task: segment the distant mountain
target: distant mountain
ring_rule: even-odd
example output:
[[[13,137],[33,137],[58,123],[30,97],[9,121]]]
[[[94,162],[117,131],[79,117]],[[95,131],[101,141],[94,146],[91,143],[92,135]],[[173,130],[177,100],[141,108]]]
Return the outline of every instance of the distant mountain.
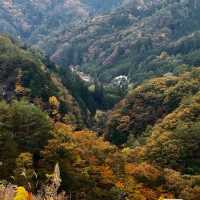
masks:
[[[200,43],[199,37],[200,23],[200,13],[199,15],[200,3],[198,0],[177,0],[173,1],[167,0],[141,1],[134,0],[126,2],[123,7],[105,15],[99,15],[93,18],[82,25],[78,25],[71,29],[67,29],[55,35],[51,35],[45,40],[37,44],[42,48],[50,55],[52,60],[61,65],[66,66],[74,65],[79,67],[79,69],[98,77],[102,82],[108,82],[118,75],[128,75],[130,80],[136,83],[140,82],[151,77],[159,76],[166,73],[176,73],[188,67],[188,64],[196,66],[200,64],[198,59]],[[180,70],[180,65],[185,66]],[[194,59],[189,59],[191,57]]]
[[[29,40],[33,42],[41,40],[43,37],[59,30],[61,31],[65,28],[75,24],[80,23],[84,21],[91,15],[95,15],[95,14],[108,11],[120,5],[123,0],[109,0],[101,2],[94,0],[45,0],[41,1],[35,0],[0,0],[0,32],[10,33],[15,36],[24,39]]]
[[[125,0],[101,0],[103,1],[95,0],[80,0],[80,1],[82,4],[87,6],[92,14],[95,15],[99,13],[111,11],[111,10],[121,6],[121,4],[125,2]]]

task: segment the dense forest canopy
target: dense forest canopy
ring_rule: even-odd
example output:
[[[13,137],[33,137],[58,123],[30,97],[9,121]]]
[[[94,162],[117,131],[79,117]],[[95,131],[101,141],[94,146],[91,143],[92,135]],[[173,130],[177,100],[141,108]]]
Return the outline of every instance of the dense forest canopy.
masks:
[[[85,200],[158,200],[169,199],[200,200],[200,57],[200,2],[196,0],[59,0],[47,0],[43,1],[33,0],[0,0],[0,7],[0,193],[0,200],[62,200],[66,199]]]

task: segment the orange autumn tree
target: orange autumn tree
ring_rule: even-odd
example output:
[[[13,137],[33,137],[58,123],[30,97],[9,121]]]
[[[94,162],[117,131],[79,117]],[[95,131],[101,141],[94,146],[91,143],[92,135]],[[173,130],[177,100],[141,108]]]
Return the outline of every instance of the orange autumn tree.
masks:
[[[119,198],[120,195],[125,195],[131,199],[136,199],[141,200],[147,198],[151,200],[158,198],[161,192],[157,187],[159,188],[160,171],[147,163],[138,164],[132,161],[132,149],[126,148],[121,150],[107,142],[102,137],[98,137],[94,132],[86,130],[78,131],[74,131],[72,126],[57,122],[54,129],[54,138],[50,140],[42,153],[44,160],[46,166],[50,166],[49,169],[53,169],[55,162],[59,162],[60,166],[63,183],[63,188],[68,191],[73,191],[78,194],[83,193],[89,198],[100,199],[108,197],[112,200]],[[149,184],[153,183],[153,185]]]
[[[112,165],[110,165],[108,158],[112,156],[116,151],[116,147],[105,141],[102,137],[98,137],[94,132],[86,130],[78,131],[73,131],[73,127],[59,122],[55,123],[54,139],[50,140],[48,144],[42,153],[44,157],[44,161],[48,167],[49,166],[53,167],[56,161],[59,162],[61,170],[61,174],[66,177],[62,179],[63,181],[63,185],[66,190],[76,191],[78,193],[82,192],[92,197],[95,194],[102,195],[106,192],[109,197],[112,192],[112,195],[115,199],[118,192],[115,185],[118,181],[117,175],[115,173]],[[73,184],[70,184],[68,181],[73,179]],[[95,185],[95,187],[91,187],[91,185]],[[117,190],[113,190],[114,187]],[[97,191],[101,191],[100,193]]]

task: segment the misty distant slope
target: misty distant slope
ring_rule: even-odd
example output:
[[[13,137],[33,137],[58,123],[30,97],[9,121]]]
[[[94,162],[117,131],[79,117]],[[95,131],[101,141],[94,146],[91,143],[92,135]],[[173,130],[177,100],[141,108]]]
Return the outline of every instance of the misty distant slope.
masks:
[[[188,54],[194,52],[196,57],[199,49],[198,44],[199,44],[198,33],[200,29],[200,16],[199,12],[200,6],[200,2],[196,0],[192,0],[172,1],[168,0],[158,1],[140,1],[132,0],[123,7],[105,15],[101,15],[97,16],[83,24],[56,34],[53,38],[52,34],[47,40],[39,42],[39,45],[50,55],[52,60],[64,66],[75,65],[79,65],[81,69],[93,75],[97,75],[103,81],[109,81],[114,77],[122,74],[127,75],[135,82],[141,81],[147,78],[170,72],[176,73],[178,64],[188,64]],[[163,61],[160,56],[163,51],[169,55]],[[182,42],[183,52],[175,51],[175,49],[178,49]],[[200,65],[196,58],[194,63],[189,62],[192,65]],[[194,42],[190,43],[188,39],[192,37]]]
[[[122,0],[110,0],[104,1],[100,6],[99,1],[91,0],[45,0],[41,1],[37,0],[1,0],[0,3],[0,32],[9,33],[17,37],[17,36],[27,40],[28,39],[32,41],[32,42],[37,41],[48,35],[52,34],[52,32],[60,30],[71,25],[82,22],[87,19],[89,15],[93,15],[102,12],[108,11],[118,6]]]

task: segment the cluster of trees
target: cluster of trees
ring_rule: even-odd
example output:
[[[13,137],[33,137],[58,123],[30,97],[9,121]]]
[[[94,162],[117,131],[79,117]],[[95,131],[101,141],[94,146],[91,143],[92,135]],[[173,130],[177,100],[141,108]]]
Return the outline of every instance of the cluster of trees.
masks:
[[[0,68],[1,72],[0,77],[1,81],[0,90],[0,98],[8,101],[15,99],[25,98],[39,106],[43,109],[49,112],[52,112],[52,108],[49,104],[49,99],[52,97],[56,97],[59,104],[56,110],[60,113],[59,120],[70,122],[80,128],[85,126],[91,126],[93,123],[92,118],[95,114],[97,109],[101,109],[105,110],[111,108],[122,96],[117,93],[107,89],[96,80],[92,86],[95,89],[90,89],[91,84],[84,83],[77,74],[72,72],[68,67],[58,67],[47,58],[43,56],[41,52],[22,46],[16,41],[5,36],[0,36]]]
[[[0,164],[0,171],[1,169],[0,179],[23,186],[29,191],[36,193],[42,190],[42,186],[48,183],[51,178],[56,163],[59,163],[62,182],[60,190],[64,190],[68,194],[74,195],[79,199],[97,200],[106,199],[121,199],[154,200],[162,196],[170,198],[186,198],[189,200],[195,200],[199,198],[200,190],[198,170],[198,127],[197,122],[193,122],[195,126],[189,126],[195,118],[198,122],[198,113],[199,94],[193,100],[194,104],[186,104],[178,109],[175,113],[178,116],[175,118],[171,116],[166,117],[160,125],[156,126],[146,145],[135,148],[126,147],[120,148],[111,144],[102,137],[97,136],[94,132],[88,130],[74,131],[74,128],[68,124],[51,120],[48,115],[32,104],[25,101],[15,101],[8,104],[4,102],[0,102]],[[169,134],[167,128],[172,130],[173,126],[177,129],[179,119],[184,121],[181,130],[180,134],[177,130]],[[51,105],[57,106],[56,99],[50,98]],[[188,175],[191,169],[196,172],[194,175]],[[167,145],[161,141],[164,137]],[[181,174],[187,171],[187,176]],[[158,135],[158,131],[164,132]],[[165,148],[165,152],[159,150]],[[171,122],[175,119],[175,123]],[[184,147],[179,151],[180,147]]]
[[[199,155],[200,145],[199,140],[200,134],[199,130],[200,126],[199,98],[200,98],[199,88],[200,80],[200,73],[199,69],[194,69],[189,72],[184,73],[179,76],[170,75],[150,80],[132,90],[127,97],[118,104],[108,116],[108,123],[106,129],[106,136],[112,143],[116,144],[122,148],[122,152],[130,152],[128,162],[125,169],[128,169],[137,181],[141,182],[145,185],[157,188],[159,185],[168,192],[174,195],[174,197],[184,199],[199,199],[199,192],[200,186],[198,182],[199,178]]]
[[[0,118],[1,123],[0,140],[1,145],[0,150],[0,159],[2,163],[0,167],[2,172],[1,174],[1,178],[10,179],[12,175],[13,171],[21,160],[27,161],[27,167],[32,163],[32,157],[30,153],[34,153],[36,155],[47,142],[47,139],[51,137],[51,131],[52,127],[47,114],[43,113],[43,112],[33,105],[23,101],[19,102],[15,101],[10,104],[3,102],[0,103]],[[31,152],[28,154],[20,154],[20,151],[25,152]]]
[[[49,45],[42,41],[40,42],[42,48],[51,55],[52,60],[63,66],[79,65],[82,70],[93,75],[97,74],[99,79],[103,82],[108,82],[118,75],[128,75],[131,80],[136,83],[141,83],[146,79],[161,75],[169,72],[177,74],[190,66],[199,66],[199,50],[200,44],[199,37],[200,19],[199,10],[200,6],[199,2],[194,0],[182,1],[177,0],[175,1],[144,1],[142,6],[140,1],[130,2],[127,7],[123,7],[111,13],[90,20],[86,23],[73,29],[61,32],[57,35],[50,37],[48,41]],[[160,57],[164,51],[169,56]]]
[[[199,130],[200,124],[200,120],[199,116],[200,112],[199,109],[200,107],[199,102],[200,94],[198,93],[192,98],[188,100],[181,105],[173,112],[168,115],[159,123],[152,129],[151,135],[148,139],[145,148],[145,155],[153,162],[159,163],[160,166],[166,166],[178,170],[187,174],[199,174],[199,166],[200,160],[199,156],[200,144],[199,140],[200,134]]]
[[[99,82],[95,82],[92,86],[85,83],[75,74],[66,68],[58,68],[38,52],[20,46],[7,37],[0,36],[0,135],[0,179],[23,186],[34,193],[43,190],[42,186],[50,182],[54,166],[59,163],[62,181],[60,189],[76,196],[77,199],[100,200],[132,199],[137,200],[155,200],[162,196],[169,198],[180,198],[190,200],[200,199],[200,141],[200,72],[198,68],[190,69],[190,65],[199,66],[199,33],[197,32],[169,45],[164,51],[159,49],[154,55],[150,55],[152,41],[145,37],[136,42],[132,52],[136,57],[132,57],[137,63],[134,73],[138,78],[134,82],[139,82],[145,78],[169,72],[162,77],[149,80],[133,89],[129,93],[111,112],[107,113],[97,109],[106,109],[111,107],[121,96],[108,87],[103,87]],[[96,128],[102,136],[84,128],[92,124],[92,118],[95,114]],[[108,60],[112,61],[114,56],[120,57],[123,50],[117,49]],[[122,61],[120,72],[124,73],[124,65]],[[142,56],[147,56],[147,60],[141,63]],[[179,33],[174,33],[177,38]]]
[[[134,136],[136,139],[141,136],[144,132],[150,128],[150,126],[154,126],[156,122],[160,120],[179,106],[185,98],[190,97],[195,94],[199,91],[200,81],[199,77],[200,73],[200,69],[194,69],[190,72],[184,73],[180,76],[169,75],[159,78],[152,79],[140,85],[134,89],[130,91],[126,98],[124,99],[118,104],[115,107],[109,114],[107,126],[106,131],[106,137],[113,143],[119,145],[125,143],[130,135]]]
[[[77,74],[72,72],[68,67],[58,67],[47,58],[42,55],[42,53],[34,49],[30,49],[25,46],[21,46],[14,39],[0,35],[0,67],[1,73],[0,77],[1,81],[0,94],[1,99],[8,100],[25,98],[41,107],[43,109],[51,112],[51,108],[49,105],[49,98],[56,97],[59,102],[58,111],[60,115],[59,119],[65,121],[71,121],[72,124],[77,124],[77,129],[86,126],[92,126],[94,122],[93,122],[92,118],[95,114],[97,109],[106,110],[112,108],[114,104],[120,100],[126,92],[126,90],[124,90],[122,95],[117,88],[105,87],[97,80],[89,84],[84,82]]]

